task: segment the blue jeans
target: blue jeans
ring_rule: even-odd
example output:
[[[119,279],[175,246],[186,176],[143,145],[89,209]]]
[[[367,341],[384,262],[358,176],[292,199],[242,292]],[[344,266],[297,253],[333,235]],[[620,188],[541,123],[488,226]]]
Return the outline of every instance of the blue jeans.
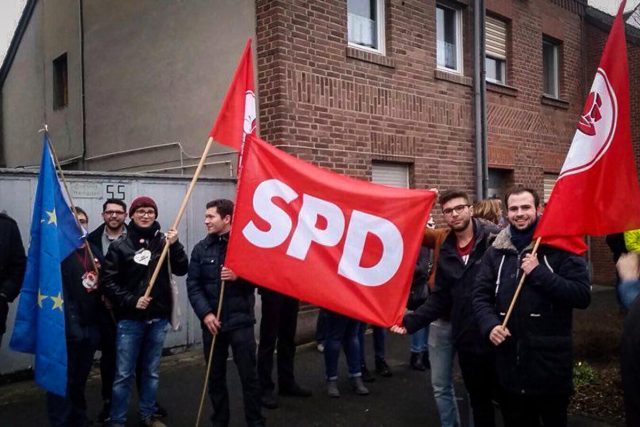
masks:
[[[141,354],[142,362],[142,368],[139,393],[139,415],[141,420],[145,420],[151,417],[154,413],[156,402],[156,397],[159,381],[159,368],[163,345],[168,328],[168,319],[155,319],[150,321],[122,320],[118,322],[116,341],[116,373],[112,391],[111,420],[112,424],[125,424],[138,358]]]
[[[353,319],[343,316],[339,314],[327,311],[326,323],[327,331],[324,354],[327,380],[336,380],[338,372],[338,361],[341,347],[344,347],[344,351],[347,359],[349,378],[357,377],[361,376],[361,367],[360,363],[361,351],[358,337],[358,333],[361,323]]]
[[[453,363],[455,351],[453,346],[450,322],[440,319],[430,324],[429,329],[428,343],[429,353],[429,359],[431,366],[431,380],[434,396],[438,409],[442,427],[455,427],[460,426],[460,420],[453,383]]]
[[[376,326],[372,326],[373,334],[373,341],[375,360],[385,360],[385,349],[386,329]],[[367,326],[365,323],[361,323],[361,327],[359,328],[358,335],[359,343],[361,351],[361,363],[364,367],[365,363],[365,357],[364,336]]]
[[[640,292],[640,280],[633,280],[629,281],[624,281],[619,284],[617,290],[619,299],[625,309],[629,309],[631,305]]]
[[[419,330],[410,335],[410,351],[413,353],[422,353],[428,350],[428,342],[429,326],[427,326]]]

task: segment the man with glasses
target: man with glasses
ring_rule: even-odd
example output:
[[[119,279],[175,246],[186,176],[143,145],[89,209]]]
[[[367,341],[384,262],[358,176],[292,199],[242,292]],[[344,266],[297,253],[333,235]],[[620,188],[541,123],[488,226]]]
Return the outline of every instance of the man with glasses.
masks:
[[[113,305],[117,322],[116,353],[116,373],[113,385],[110,421],[112,426],[125,426],[134,374],[139,357],[142,361],[139,397],[139,415],[141,425],[159,427],[165,426],[155,416],[160,361],[163,345],[172,311],[173,299],[171,284],[171,273],[181,276],[187,274],[188,260],[182,245],[178,240],[178,231],[172,228],[164,235],[157,220],[158,210],[155,201],[149,197],[143,196],[134,199],[128,212],[132,219],[128,226],[126,237],[114,242],[109,248],[103,265],[102,286]],[[169,254],[162,264],[150,296],[144,296],[149,282],[159,260],[160,255],[167,241],[170,245]]]
[[[443,401],[441,394],[453,396],[452,383],[452,368],[454,349],[458,354],[459,363],[472,408],[474,425],[478,427],[495,425],[492,398],[495,384],[494,365],[491,348],[481,334],[474,317],[471,299],[473,285],[481,264],[481,260],[492,236],[500,231],[496,226],[473,218],[473,209],[468,195],[464,191],[452,190],[442,194],[439,200],[448,229],[425,230],[425,245],[434,247],[435,283],[434,288],[424,304],[404,317],[403,326],[392,326],[393,333],[412,333],[430,325],[429,346],[434,392],[443,425],[457,425],[455,401]],[[453,347],[449,347],[449,351],[438,351],[437,346],[447,347],[440,342],[453,341]],[[442,318],[451,320],[450,336],[446,323],[440,324]]]

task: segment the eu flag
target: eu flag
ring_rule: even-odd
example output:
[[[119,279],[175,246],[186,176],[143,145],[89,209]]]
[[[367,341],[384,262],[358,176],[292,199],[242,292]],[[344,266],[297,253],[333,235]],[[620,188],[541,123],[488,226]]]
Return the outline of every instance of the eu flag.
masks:
[[[40,171],[33,211],[26,273],[21,291],[10,347],[16,351],[35,354],[35,382],[50,392],[64,396],[66,391],[67,359],[61,269],[60,262],[82,243],[82,234],[70,209],[62,193],[49,147],[48,138],[45,133]]]

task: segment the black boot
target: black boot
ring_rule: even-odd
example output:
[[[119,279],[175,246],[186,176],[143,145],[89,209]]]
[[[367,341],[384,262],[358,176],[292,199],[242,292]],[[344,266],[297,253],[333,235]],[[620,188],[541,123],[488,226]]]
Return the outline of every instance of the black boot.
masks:
[[[422,353],[416,352],[411,352],[410,361],[410,365],[412,369],[420,371],[425,371],[426,369],[425,365],[423,364],[422,357]]]
[[[430,370],[431,368],[429,357],[429,351],[427,350],[422,353],[422,363],[425,367],[425,369]]]

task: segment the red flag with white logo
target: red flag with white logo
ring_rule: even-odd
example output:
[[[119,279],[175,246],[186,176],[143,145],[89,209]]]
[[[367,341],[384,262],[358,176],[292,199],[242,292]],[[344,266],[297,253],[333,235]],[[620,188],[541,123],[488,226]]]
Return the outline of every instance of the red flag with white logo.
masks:
[[[614,22],[583,111],[578,122],[575,135],[561,171],[535,233],[535,237],[542,237],[542,243],[552,244],[577,253],[584,252],[584,248],[570,244],[563,236],[605,235],[640,228],[640,193],[634,155],[631,144],[628,69],[623,12],[625,2],[623,1]]]
[[[388,327],[401,322],[424,229],[436,195],[430,191],[392,188],[354,179],[317,167],[283,152],[254,136],[248,136],[244,148],[244,166],[241,170],[232,229],[225,264],[241,277],[276,291],[369,323]]]
[[[209,136],[217,142],[239,150],[246,134],[255,134],[256,124],[256,103],[251,42],[249,38],[244,49],[238,66],[234,74],[231,84],[223,101],[221,109],[211,130]]]

